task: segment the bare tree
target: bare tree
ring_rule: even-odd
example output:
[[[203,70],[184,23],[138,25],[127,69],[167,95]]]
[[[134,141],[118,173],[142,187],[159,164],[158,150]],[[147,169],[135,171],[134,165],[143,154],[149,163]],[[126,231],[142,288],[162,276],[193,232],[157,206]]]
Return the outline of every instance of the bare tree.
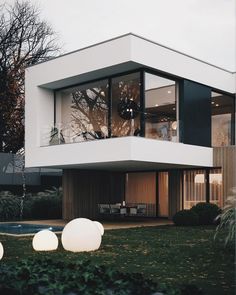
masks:
[[[4,6],[0,7],[2,11],[0,15],[0,152],[16,152],[24,146],[24,75],[26,67],[48,59],[58,53],[59,49],[57,42],[55,33],[51,27],[44,21],[40,20],[39,9],[31,5],[29,1],[16,1],[13,6]]]

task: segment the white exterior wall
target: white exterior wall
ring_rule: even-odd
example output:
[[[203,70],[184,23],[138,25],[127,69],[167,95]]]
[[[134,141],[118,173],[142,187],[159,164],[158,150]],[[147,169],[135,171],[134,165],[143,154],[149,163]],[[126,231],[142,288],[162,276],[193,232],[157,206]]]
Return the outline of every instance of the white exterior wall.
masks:
[[[40,134],[44,125],[53,125],[54,115],[54,102],[52,89],[68,86],[97,78],[104,78],[105,76],[141,67],[147,67],[161,71],[180,77],[192,80],[231,93],[235,93],[235,75],[231,73],[215,67],[136,36],[129,34],[124,36],[83,49],[26,69],[26,82],[25,133],[26,167],[71,167],[81,165],[91,165],[100,163],[101,167],[106,163],[111,163],[111,168],[117,166],[118,162],[130,161],[134,163],[148,163],[190,166],[212,166],[212,149],[186,145],[179,143],[161,142],[156,140],[141,138],[121,138],[54,146],[40,147]]]

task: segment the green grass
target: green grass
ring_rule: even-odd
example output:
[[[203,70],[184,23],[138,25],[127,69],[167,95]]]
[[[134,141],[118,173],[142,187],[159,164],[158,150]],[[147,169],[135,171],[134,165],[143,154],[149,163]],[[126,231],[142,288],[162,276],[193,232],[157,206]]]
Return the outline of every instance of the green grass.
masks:
[[[59,250],[49,254],[54,259],[74,260],[84,260],[89,259],[94,263],[107,265],[125,272],[138,272],[143,274],[147,277],[162,283],[169,285],[177,286],[181,284],[195,284],[203,288],[207,294],[234,294],[235,290],[234,273],[234,252],[233,248],[225,248],[223,241],[214,241],[213,237],[215,232],[215,228],[210,226],[206,227],[185,227],[163,226],[161,227],[147,227],[131,229],[114,230],[106,231],[102,243],[101,248],[95,252],[74,254],[63,250],[61,246]],[[5,254],[1,263],[19,260],[31,256],[36,256],[49,255],[48,253],[39,253],[33,252],[31,244],[32,238],[20,238],[0,236],[0,240],[3,244],[5,249]]]

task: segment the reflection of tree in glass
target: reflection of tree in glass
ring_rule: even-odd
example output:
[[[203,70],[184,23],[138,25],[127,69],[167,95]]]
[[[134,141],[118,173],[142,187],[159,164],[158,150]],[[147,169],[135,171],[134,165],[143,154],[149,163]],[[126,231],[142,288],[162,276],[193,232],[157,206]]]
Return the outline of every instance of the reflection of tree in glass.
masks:
[[[121,106],[122,104],[127,105],[133,105],[127,102],[131,101],[135,101],[134,102],[139,110],[140,108],[140,87],[139,78],[134,78],[136,79],[125,81],[120,80],[112,85],[112,98],[113,96],[112,105],[112,136],[124,136],[132,134],[133,135],[134,131],[139,128],[139,121],[140,116],[139,115],[135,117],[132,113],[135,111],[131,108],[127,107],[126,114],[124,108],[122,114],[119,114],[118,109],[122,109]],[[132,118],[134,119],[129,119]]]
[[[99,138],[108,136],[108,88],[106,82],[104,85],[100,85],[97,87],[93,87],[85,89],[79,88],[79,87],[71,93],[72,97],[71,127],[74,134],[79,135],[86,132],[89,137],[95,138]],[[140,89],[139,79],[135,79],[126,81],[118,81],[117,83],[113,83],[112,88],[112,136],[124,136],[132,134],[133,135],[135,131],[139,129],[139,114],[135,116],[125,116],[121,117],[118,112],[118,108],[121,103],[127,103],[129,100],[134,102],[137,106],[136,111],[140,108]],[[126,112],[133,112],[133,108],[129,108]],[[135,117],[134,119],[130,119],[131,117]]]
[[[71,115],[72,119],[71,122],[71,126],[73,131],[76,135],[80,135],[81,133],[86,132],[92,136],[93,138],[97,138],[107,136],[106,132],[107,128],[108,102],[107,104],[107,85],[101,85],[103,86],[91,88],[83,90],[78,89],[71,93],[72,97],[72,104],[71,106],[72,110]]]

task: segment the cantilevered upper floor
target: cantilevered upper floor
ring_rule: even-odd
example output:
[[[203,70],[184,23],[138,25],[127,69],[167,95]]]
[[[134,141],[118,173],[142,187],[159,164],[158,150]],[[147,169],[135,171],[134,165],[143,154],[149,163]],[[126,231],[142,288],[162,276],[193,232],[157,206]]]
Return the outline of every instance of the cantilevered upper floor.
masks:
[[[225,146],[235,144],[235,82],[236,74],[194,58],[133,34],[128,34],[49,60],[26,69],[26,112],[25,117],[26,133],[25,137],[26,155],[26,167],[80,167],[84,169],[137,169],[141,170],[183,167],[212,167],[212,146]]]

